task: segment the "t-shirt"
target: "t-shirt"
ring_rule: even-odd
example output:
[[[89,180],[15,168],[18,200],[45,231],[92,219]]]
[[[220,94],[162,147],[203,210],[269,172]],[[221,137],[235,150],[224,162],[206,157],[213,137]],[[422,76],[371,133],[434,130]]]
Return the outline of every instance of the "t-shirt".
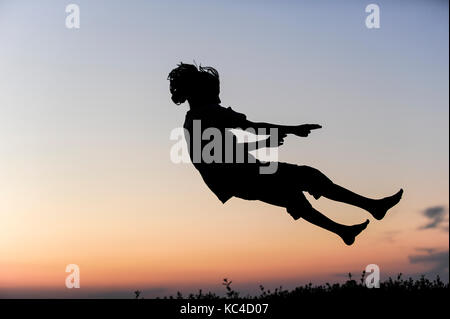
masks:
[[[246,116],[231,109],[231,107],[226,108],[217,104],[213,104],[197,110],[189,110],[186,114],[184,125],[185,131],[185,136],[191,160],[193,164],[200,173],[203,179],[208,186],[223,203],[233,196],[233,184],[245,174],[250,174],[256,171],[259,162],[245,150],[242,150],[243,145],[237,145],[236,137],[229,131],[234,128],[238,128],[245,129],[247,123]]]

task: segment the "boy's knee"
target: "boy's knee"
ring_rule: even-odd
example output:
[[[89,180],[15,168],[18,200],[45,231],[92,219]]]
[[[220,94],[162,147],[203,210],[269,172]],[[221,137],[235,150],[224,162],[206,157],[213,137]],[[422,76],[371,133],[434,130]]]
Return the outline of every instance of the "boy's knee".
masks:
[[[309,181],[308,189],[308,193],[312,195],[315,199],[319,199],[322,195],[325,190],[326,192],[329,187],[332,187],[333,183],[327,176],[317,169],[307,166],[301,166],[304,173],[304,177],[306,177]]]
[[[304,174],[307,177],[313,180],[316,180],[321,181],[327,183],[332,183],[330,179],[324,174],[319,170],[315,168],[307,166],[302,166],[302,170]]]
[[[288,208],[286,209],[289,215],[295,220],[297,220],[301,218],[300,210],[297,208]]]
[[[304,214],[308,214],[308,213],[312,208],[312,206],[306,198],[303,199],[305,200],[298,200],[298,199],[292,202],[287,205],[286,210],[293,219],[296,220],[300,219]]]

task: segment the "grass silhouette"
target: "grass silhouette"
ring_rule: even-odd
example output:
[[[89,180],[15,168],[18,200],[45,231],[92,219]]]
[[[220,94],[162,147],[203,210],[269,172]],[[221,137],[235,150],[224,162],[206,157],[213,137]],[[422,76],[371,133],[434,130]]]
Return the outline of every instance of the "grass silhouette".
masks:
[[[314,285],[311,283],[288,290],[282,288],[282,286],[273,290],[266,290],[261,284],[259,294],[253,296],[248,294],[244,296],[239,292],[232,288],[232,281],[225,278],[222,283],[225,288],[225,296],[210,292],[204,293],[201,289],[196,293],[192,293],[185,295],[178,291],[175,296],[167,296],[161,298],[163,299],[201,299],[205,300],[226,299],[295,299],[307,297],[321,297],[336,296],[341,297],[357,295],[360,298],[383,295],[389,297],[427,296],[434,295],[438,296],[449,293],[449,283],[444,283],[438,275],[435,280],[429,280],[423,275],[418,279],[415,280],[411,278],[403,279],[401,273],[394,279],[390,278],[385,281],[380,283],[380,287],[371,289],[367,288],[365,283],[366,273],[364,270],[359,281],[354,280],[351,273],[348,274],[348,280],[342,284],[338,283],[321,285]],[[141,291],[138,290],[134,292],[136,300],[141,296]]]

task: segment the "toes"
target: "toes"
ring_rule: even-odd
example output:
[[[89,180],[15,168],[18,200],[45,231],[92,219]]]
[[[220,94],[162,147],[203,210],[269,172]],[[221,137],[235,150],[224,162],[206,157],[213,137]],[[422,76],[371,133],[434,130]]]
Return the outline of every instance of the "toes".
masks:
[[[366,228],[370,221],[368,220],[370,219],[366,219],[366,220],[363,224],[364,226],[364,230]]]
[[[402,198],[403,193],[403,189],[400,189],[396,194],[391,197],[393,197],[399,200]]]

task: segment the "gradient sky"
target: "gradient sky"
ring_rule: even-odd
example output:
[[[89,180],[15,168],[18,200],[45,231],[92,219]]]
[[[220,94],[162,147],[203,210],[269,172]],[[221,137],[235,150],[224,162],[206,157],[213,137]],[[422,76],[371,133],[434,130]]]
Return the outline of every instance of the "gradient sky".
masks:
[[[383,278],[401,272],[408,275],[439,274],[448,280],[449,100],[448,1],[377,1],[381,10],[381,29],[367,29],[365,7],[370,1],[131,1],[74,1],[81,9],[81,28],[77,30],[65,28],[65,7],[70,1],[0,1],[0,297],[130,297],[135,289],[144,290],[144,298],[177,291],[201,288],[223,290],[220,283],[225,276],[232,279],[238,289],[252,291],[258,284],[292,286],[312,281],[317,283],[339,280],[349,271],[359,273],[369,264],[378,264]],[[190,164],[173,164],[168,154],[174,142],[169,139],[170,130],[183,124],[186,106],[176,107],[169,98],[167,74],[179,62],[195,62],[216,67],[221,75],[221,97],[224,106],[231,106],[252,120],[287,124],[318,123],[324,127],[304,139],[289,136],[280,151],[280,160],[317,167],[337,183],[369,196],[383,197],[405,188],[404,200],[381,222],[373,220],[354,246],[346,247],[339,238],[302,220],[294,222],[284,209],[234,198],[222,205]],[[369,217],[364,211],[325,199],[311,200],[314,207],[343,224],[359,223]],[[64,286],[66,264],[79,264],[82,288],[69,290]],[[426,214],[434,206],[444,221],[423,229],[434,220]]]

